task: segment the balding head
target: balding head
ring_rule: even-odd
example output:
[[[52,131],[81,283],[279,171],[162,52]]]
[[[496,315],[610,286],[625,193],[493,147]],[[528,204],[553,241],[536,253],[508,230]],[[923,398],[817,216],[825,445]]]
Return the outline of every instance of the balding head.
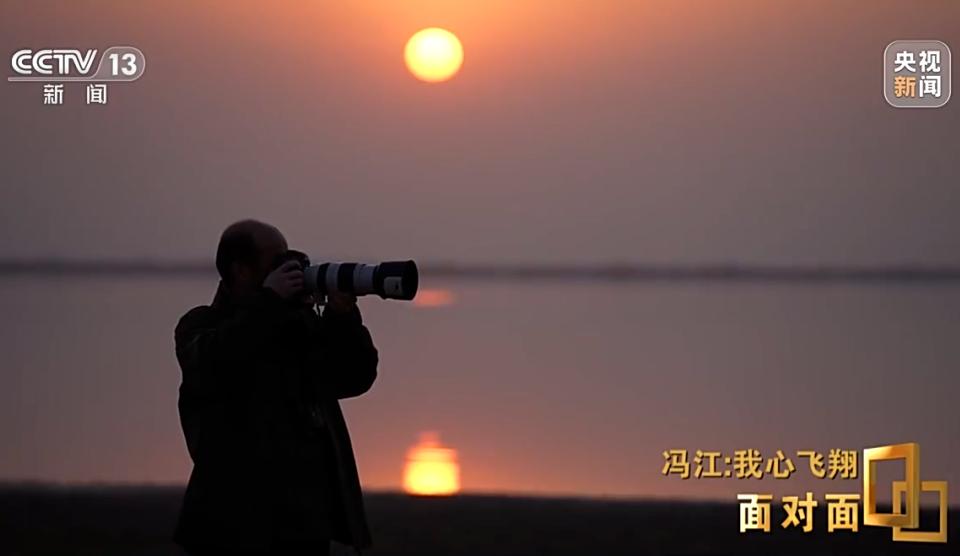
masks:
[[[256,220],[248,219],[236,222],[227,227],[221,236],[216,257],[216,267],[224,283],[231,288],[248,289],[258,287],[269,272],[272,261],[281,253],[287,250],[286,239],[276,227]]]

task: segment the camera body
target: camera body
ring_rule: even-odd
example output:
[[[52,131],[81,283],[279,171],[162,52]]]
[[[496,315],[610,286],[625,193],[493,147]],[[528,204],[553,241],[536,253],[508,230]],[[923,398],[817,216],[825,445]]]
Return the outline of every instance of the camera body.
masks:
[[[299,263],[304,274],[304,294],[324,296],[333,293],[347,293],[359,296],[375,294],[384,299],[413,300],[417,292],[419,280],[418,268],[413,260],[383,262],[376,264],[368,264],[352,262],[327,262],[313,265],[306,254],[295,250],[288,250],[275,261],[275,268],[290,260],[294,260]]]

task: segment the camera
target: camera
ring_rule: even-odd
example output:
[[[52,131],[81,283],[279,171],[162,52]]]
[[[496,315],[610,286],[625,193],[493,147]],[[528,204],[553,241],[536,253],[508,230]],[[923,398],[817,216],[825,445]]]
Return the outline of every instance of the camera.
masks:
[[[326,295],[330,293],[347,293],[359,296],[375,294],[384,299],[413,300],[418,290],[419,275],[416,263],[412,260],[383,262],[376,264],[368,264],[352,262],[327,262],[313,265],[306,254],[295,250],[288,250],[276,259],[274,269],[289,260],[294,260],[299,263],[304,274],[304,286],[305,294]]]

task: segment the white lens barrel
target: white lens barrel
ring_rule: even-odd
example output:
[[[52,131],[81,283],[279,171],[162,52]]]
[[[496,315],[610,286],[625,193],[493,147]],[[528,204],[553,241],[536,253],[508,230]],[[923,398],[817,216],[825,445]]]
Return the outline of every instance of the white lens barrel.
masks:
[[[326,292],[337,292],[338,290],[337,286],[338,274],[340,266],[340,263],[329,263],[326,273],[325,278]]]

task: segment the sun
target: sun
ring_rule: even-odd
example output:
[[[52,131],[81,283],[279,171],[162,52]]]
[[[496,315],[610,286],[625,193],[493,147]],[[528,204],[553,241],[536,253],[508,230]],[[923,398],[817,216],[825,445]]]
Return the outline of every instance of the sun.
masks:
[[[407,68],[414,76],[423,81],[433,83],[445,81],[454,76],[459,70],[463,62],[463,48],[458,38],[451,32],[441,28],[434,27],[421,30],[414,34],[406,44],[404,55]]]
[[[460,491],[460,473],[456,450],[442,445],[436,432],[423,432],[420,437],[420,441],[408,451],[407,458],[403,473],[403,488],[406,493],[417,496],[448,496],[456,494]]]

